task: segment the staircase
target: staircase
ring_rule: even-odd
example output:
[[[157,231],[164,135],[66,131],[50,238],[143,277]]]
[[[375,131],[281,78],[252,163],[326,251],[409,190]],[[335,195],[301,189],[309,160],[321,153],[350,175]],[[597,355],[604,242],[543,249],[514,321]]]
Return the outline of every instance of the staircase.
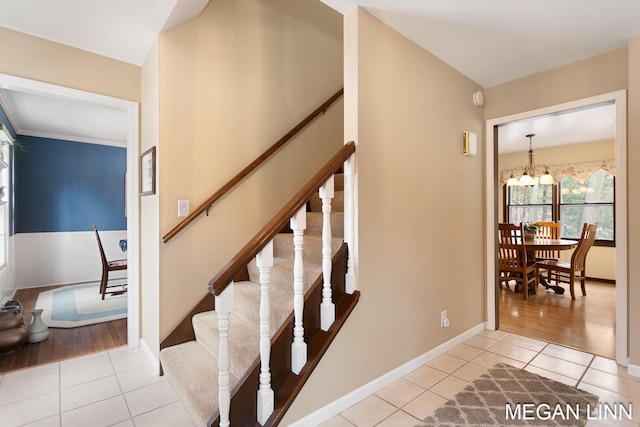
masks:
[[[252,260],[223,292],[232,292],[232,309],[224,309],[216,296],[216,310],[200,312],[191,318],[194,340],[163,348],[160,355],[162,370],[198,426],[215,425],[277,425],[357,302],[360,293],[344,288],[347,269],[347,246],[344,242],[344,174],[334,174],[323,188],[324,201],[316,192],[290,223],[292,229],[284,229]],[[300,333],[304,334],[304,361],[297,369],[292,342]],[[225,311],[229,311],[228,343],[227,338]],[[265,312],[271,321],[267,326]],[[335,196],[331,201],[331,185]],[[258,394],[266,394],[262,401]],[[302,242],[300,229],[304,229]],[[229,360],[225,355],[228,347]]]

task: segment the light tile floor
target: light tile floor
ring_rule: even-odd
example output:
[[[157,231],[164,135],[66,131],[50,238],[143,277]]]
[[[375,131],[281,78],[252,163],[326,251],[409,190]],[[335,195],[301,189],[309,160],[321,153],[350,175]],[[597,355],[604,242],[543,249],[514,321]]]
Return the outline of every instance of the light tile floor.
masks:
[[[156,376],[142,350],[121,347],[116,349],[77,358],[0,375],[0,426],[5,427],[19,426],[40,427],[98,427],[115,426],[119,427],[150,426],[193,427],[194,423],[165,377]]]
[[[625,420],[589,420],[587,427],[609,426],[640,427],[640,379],[628,375],[625,368],[620,367],[612,360],[538,340],[498,331],[483,331],[438,357],[344,411],[339,415],[323,423],[320,427],[367,427],[371,426],[388,427],[406,427],[414,426],[494,365],[503,362],[598,395],[602,403],[632,404],[633,414],[631,421]]]
[[[496,363],[504,362],[596,394],[602,402],[632,404],[634,409],[632,421],[610,423],[589,421],[588,427],[609,426],[640,427],[640,379],[630,376],[612,360],[545,342],[497,331],[484,331],[384,388],[324,423],[322,427],[380,426],[385,427],[414,426]],[[155,375],[142,351],[120,348],[74,359],[0,375],[0,426],[59,427],[111,426],[122,427],[194,427],[193,422],[167,380]]]

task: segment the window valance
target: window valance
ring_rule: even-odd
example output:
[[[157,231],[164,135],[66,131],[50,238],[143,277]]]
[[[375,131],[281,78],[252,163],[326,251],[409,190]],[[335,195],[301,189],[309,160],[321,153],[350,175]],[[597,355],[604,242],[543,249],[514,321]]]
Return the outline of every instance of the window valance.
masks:
[[[550,174],[554,177],[554,182],[559,182],[564,176],[569,176],[582,183],[600,168],[616,176],[616,162],[614,158],[610,160],[602,160],[586,162],[552,165],[548,165]],[[502,170],[500,174],[500,185],[504,185],[511,176],[512,170]],[[521,168],[517,168],[514,172],[518,177],[522,172]],[[537,174],[539,174],[542,168],[538,168]]]

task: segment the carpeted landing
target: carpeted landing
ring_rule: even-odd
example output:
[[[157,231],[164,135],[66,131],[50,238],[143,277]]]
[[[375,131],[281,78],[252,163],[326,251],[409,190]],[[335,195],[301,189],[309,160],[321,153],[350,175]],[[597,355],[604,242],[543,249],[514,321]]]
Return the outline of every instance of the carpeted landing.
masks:
[[[420,423],[418,427],[452,427],[475,426],[479,427],[500,426],[585,426],[589,415],[597,408],[598,396],[506,364],[498,364],[473,382]]]

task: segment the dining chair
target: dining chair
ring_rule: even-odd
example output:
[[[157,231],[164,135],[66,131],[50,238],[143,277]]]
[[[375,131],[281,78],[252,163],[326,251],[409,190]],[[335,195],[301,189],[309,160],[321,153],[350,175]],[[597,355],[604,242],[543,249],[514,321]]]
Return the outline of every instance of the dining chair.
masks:
[[[528,300],[529,288],[531,284],[534,294],[538,286],[538,276],[535,262],[529,264],[527,258],[527,251],[523,239],[524,233],[523,226],[505,223],[500,223],[498,226],[499,238],[498,243],[498,261],[499,279],[501,286],[504,281],[508,285],[509,281],[514,280],[516,284],[513,291],[517,292],[519,287],[523,287],[524,299]]]
[[[126,293],[126,284],[121,284],[109,286],[108,282],[109,278],[109,272],[116,271],[127,270],[127,259],[107,260],[96,225],[94,223],[93,227],[96,237],[100,254],[102,266],[102,273],[99,293],[100,292],[102,296],[102,300],[104,300],[106,294],[111,294],[116,295]],[[109,291],[109,288],[116,288],[117,286],[118,290]]]
[[[586,257],[595,240],[597,224],[590,224],[584,223],[580,239],[572,255],[570,263],[553,260],[543,260],[536,263],[538,270],[546,270],[548,280],[555,280],[556,284],[560,282],[569,284],[572,301],[575,300],[574,285],[574,281],[580,281],[583,296],[586,296],[585,282],[586,280],[586,271],[585,267],[586,261]]]
[[[535,237],[538,239],[561,239],[561,222],[545,221],[538,221],[539,227]],[[537,261],[546,260],[559,260],[560,256],[560,250],[536,250],[535,256]]]

